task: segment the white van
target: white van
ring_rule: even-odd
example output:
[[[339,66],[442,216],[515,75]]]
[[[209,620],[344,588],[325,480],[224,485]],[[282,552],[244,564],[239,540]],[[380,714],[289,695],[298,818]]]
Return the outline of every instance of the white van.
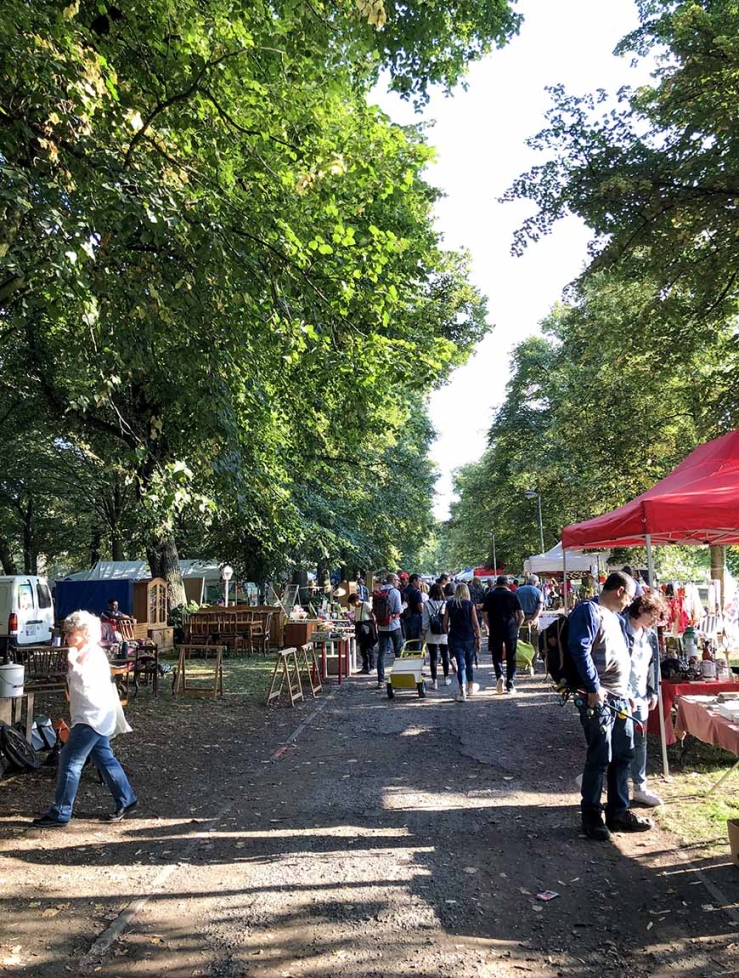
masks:
[[[15,576],[0,576],[0,652],[5,653],[8,647],[47,644],[51,644],[54,621],[54,608],[50,589],[45,578],[31,575],[19,575]]]

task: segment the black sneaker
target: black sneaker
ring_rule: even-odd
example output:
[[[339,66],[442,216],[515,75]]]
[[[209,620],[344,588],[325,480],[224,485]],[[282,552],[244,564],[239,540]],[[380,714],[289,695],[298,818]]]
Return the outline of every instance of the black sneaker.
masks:
[[[137,805],[137,801],[135,801],[129,805],[119,809],[108,815],[104,818],[104,821],[113,822],[120,822],[130,813],[136,809]]]
[[[653,829],[653,822],[648,818],[639,815],[628,809],[618,814],[606,817],[606,823],[609,830],[616,832],[644,832]]]
[[[589,838],[598,841],[609,841],[611,838],[611,833],[602,816],[600,813],[593,813],[582,817],[582,829],[585,835]]]
[[[53,817],[47,813],[33,820],[32,825],[39,828],[58,828],[65,827],[70,823],[67,821],[62,821]]]

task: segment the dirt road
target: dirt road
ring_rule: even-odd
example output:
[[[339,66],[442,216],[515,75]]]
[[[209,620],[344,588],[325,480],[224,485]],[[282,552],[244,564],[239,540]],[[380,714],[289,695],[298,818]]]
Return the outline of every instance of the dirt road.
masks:
[[[80,795],[79,816],[66,831],[28,831],[26,820],[42,809],[53,785],[49,775],[2,787],[0,973],[56,978],[67,973],[124,978],[206,976],[237,978],[376,978],[401,975],[491,978],[611,975],[696,977],[739,975],[739,872],[725,860],[702,860],[699,852],[679,852],[665,833],[618,837],[615,844],[597,844],[579,835],[574,778],[582,767],[581,733],[573,709],[561,710],[541,677],[521,679],[517,697],[495,696],[489,667],[481,669],[482,691],[464,705],[453,702],[454,686],[420,699],[410,693],[390,703],[368,678],[356,678],[302,708],[246,712],[238,698],[197,705],[198,721],[189,727],[179,717],[120,741],[119,751],[131,766],[141,805],[137,817],[110,828],[92,818],[110,806],[105,791],[87,780]],[[535,896],[546,889],[560,894],[547,903]]]

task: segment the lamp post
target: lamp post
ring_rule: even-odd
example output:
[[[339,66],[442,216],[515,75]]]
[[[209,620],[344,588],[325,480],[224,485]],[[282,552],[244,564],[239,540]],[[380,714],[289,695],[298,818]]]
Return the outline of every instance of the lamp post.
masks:
[[[229,583],[233,576],[233,569],[230,565],[226,565],[221,569],[220,576],[224,584],[224,589],[225,607],[228,607],[229,599]]]
[[[538,491],[529,489],[524,491],[524,496],[528,499],[532,499],[536,498],[538,501],[538,514],[540,537],[541,553],[544,553],[544,544],[543,527],[541,503],[541,495]]]
[[[492,550],[493,568],[497,576],[497,568],[496,549],[495,532],[494,529],[491,533]]]

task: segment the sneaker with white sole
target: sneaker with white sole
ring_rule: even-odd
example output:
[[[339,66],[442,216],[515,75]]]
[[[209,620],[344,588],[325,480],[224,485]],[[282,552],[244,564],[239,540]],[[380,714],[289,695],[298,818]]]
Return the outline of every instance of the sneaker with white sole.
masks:
[[[453,683],[451,678],[447,676],[444,680],[444,684],[445,686],[449,686]]]
[[[496,690],[497,694],[504,694],[504,681],[501,677],[497,682]]]
[[[431,686],[432,690],[438,690],[438,682],[436,679],[432,681]]]
[[[515,695],[517,692],[516,686],[512,684],[509,686],[507,686],[505,692],[510,695]]]
[[[632,803],[636,803],[645,807],[656,807],[662,805],[663,801],[660,796],[646,788],[634,789],[631,796]]]
[[[463,702],[467,700],[467,693],[465,689],[461,688],[456,697],[457,702]]]
[[[474,682],[468,685],[468,695],[470,695],[478,692],[480,688],[479,683]]]

